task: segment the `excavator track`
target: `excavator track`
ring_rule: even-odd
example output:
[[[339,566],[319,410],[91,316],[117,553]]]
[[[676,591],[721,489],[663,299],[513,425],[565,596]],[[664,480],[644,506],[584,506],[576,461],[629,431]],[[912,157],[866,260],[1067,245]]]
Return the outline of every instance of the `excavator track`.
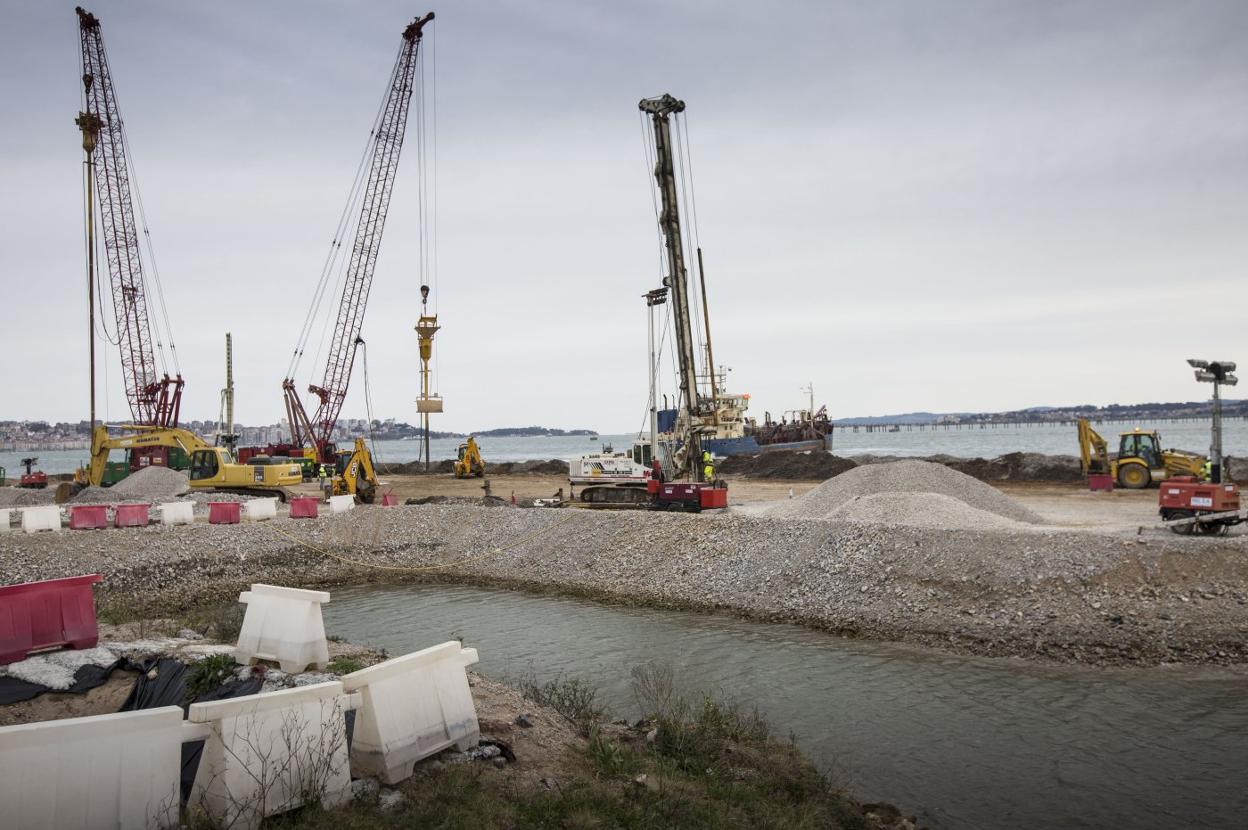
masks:
[[[651,500],[650,495],[644,487],[601,485],[592,485],[582,489],[579,496],[580,506],[595,509],[647,509]]]

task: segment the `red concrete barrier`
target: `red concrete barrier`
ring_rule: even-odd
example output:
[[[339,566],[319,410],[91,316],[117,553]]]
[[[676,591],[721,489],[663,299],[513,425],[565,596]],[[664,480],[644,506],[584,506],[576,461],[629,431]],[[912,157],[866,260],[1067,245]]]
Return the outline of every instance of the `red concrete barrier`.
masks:
[[[1112,491],[1114,488],[1114,482],[1113,477],[1107,474],[1089,474],[1087,478],[1089,489],[1093,491]]]
[[[395,506],[399,503],[397,495],[391,493],[383,494],[382,502],[382,506],[388,507],[389,506]]]
[[[289,500],[289,514],[290,518],[318,518],[318,499],[314,497],[296,497]]]
[[[109,527],[107,505],[75,505],[70,507],[69,529],[100,529]]]
[[[209,524],[238,524],[241,520],[241,503],[235,502],[209,502]]]
[[[93,594],[91,585],[102,580],[99,574],[4,586],[0,588],[0,665],[24,659],[29,652],[57,646],[67,646],[78,649],[95,647],[99,641]]]
[[[144,527],[148,525],[150,504],[118,504],[115,509],[114,525],[118,528],[127,527]]]

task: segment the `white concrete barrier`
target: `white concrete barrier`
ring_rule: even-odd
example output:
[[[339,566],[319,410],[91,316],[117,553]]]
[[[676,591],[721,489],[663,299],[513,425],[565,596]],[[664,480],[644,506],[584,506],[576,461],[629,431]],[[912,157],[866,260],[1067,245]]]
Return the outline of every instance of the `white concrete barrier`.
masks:
[[[356,716],[350,756],[355,775],[374,775],[387,784],[396,784],[412,775],[414,763],[453,744],[462,752],[478,745],[479,725],[465,669],[478,661],[477,650],[462,648],[460,643],[453,641],[389,660],[341,677],[344,688],[349,692],[359,691],[363,700]]]
[[[61,512],[59,507],[55,505],[48,505],[44,506],[22,508],[21,519],[22,529],[27,533],[34,533],[45,530],[56,531],[61,531]]]
[[[10,525],[11,509],[0,509],[0,533],[10,532]]]
[[[342,683],[335,681],[252,696],[193,704],[189,710],[189,721],[210,727],[188,805],[201,808],[216,827],[257,828],[264,817],[285,812],[317,799],[326,809],[339,805],[351,797],[351,779],[344,712],[358,707],[360,696],[344,694]]]
[[[246,604],[247,608],[238,640],[235,659],[244,665],[260,659],[278,662],[282,671],[293,674],[304,671],[310,664],[322,669],[328,664],[328,649],[320,606],[330,601],[330,593],[259,584],[253,584],[250,591],[240,592],[239,601]]]
[[[339,513],[348,511],[354,509],[355,505],[355,497],[351,495],[330,496],[328,502],[331,513]]]
[[[209,729],[184,723],[182,710],[177,705],[138,711],[31,723],[0,728],[0,823],[11,828],[43,827],[61,830],[91,830],[95,828],[178,827],[180,798],[181,743],[208,737]]]
[[[179,502],[163,503],[158,506],[162,525],[171,525],[192,524],[194,521],[193,502]]]
[[[276,511],[277,497],[253,499],[242,503],[243,517],[250,521],[257,521],[270,519],[276,517]]]

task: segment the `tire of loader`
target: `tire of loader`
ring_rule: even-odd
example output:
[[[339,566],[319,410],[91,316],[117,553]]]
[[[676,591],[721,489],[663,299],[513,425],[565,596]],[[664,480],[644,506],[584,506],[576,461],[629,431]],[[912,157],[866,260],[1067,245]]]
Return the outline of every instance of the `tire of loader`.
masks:
[[[1119,485],[1126,489],[1145,489],[1151,484],[1151,474],[1148,468],[1142,464],[1128,464],[1120,467],[1118,474]]]

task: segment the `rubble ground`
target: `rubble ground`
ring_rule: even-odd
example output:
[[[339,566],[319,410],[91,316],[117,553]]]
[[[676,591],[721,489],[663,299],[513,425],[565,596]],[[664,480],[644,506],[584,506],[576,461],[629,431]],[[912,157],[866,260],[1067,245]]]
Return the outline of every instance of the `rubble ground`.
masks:
[[[453,581],[570,594],[621,603],[725,611],[759,619],[796,622],[850,636],[905,642],[962,652],[1088,663],[1248,663],[1248,537],[1241,526],[1224,538],[1180,537],[1158,528],[1137,532],[1142,520],[1155,521],[1155,491],[1105,494],[1043,487],[1030,499],[1025,488],[1011,487],[1043,520],[1035,525],[936,528],[843,519],[793,520],[732,510],[694,514],[478,507],[457,504],[359,508],[313,521],[282,518],[262,523],[223,526],[195,525],[124,530],[0,535],[0,563],[7,583],[99,572],[101,603],[150,614],[233,598],[252,581],[316,588],[366,582]],[[1070,520],[1086,509],[1094,528]]]

